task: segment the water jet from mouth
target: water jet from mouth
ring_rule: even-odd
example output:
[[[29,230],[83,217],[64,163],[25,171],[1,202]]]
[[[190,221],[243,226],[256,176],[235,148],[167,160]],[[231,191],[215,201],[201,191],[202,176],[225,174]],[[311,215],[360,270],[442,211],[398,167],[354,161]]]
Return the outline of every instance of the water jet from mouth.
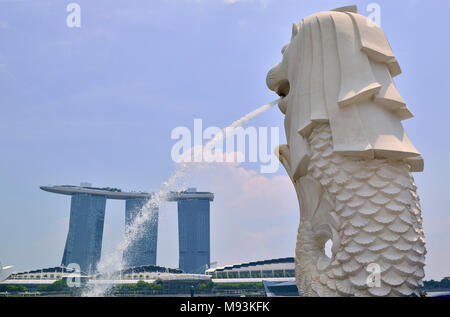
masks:
[[[195,163],[184,163],[180,163],[175,171],[166,182],[163,183],[158,191],[154,193],[135,218],[132,224],[128,226],[124,237],[112,253],[107,255],[103,256],[97,266],[98,274],[111,280],[115,280],[120,278],[119,273],[123,268],[122,257],[123,254],[135,240],[140,238],[143,224],[152,219],[155,211],[165,199],[170,192],[170,189],[177,184],[177,183]],[[235,121],[206,143],[203,147],[207,148],[224,139],[232,135],[235,129],[242,126],[252,119],[265,112],[277,104],[282,99],[279,99],[258,108]],[[89,297],[96,297],[105,296],[114,285],[110,284],[100,284],[98,283],[93,286],[86,287],[82,293],[82,296]],[[194,151],[192,148],[181,155],[187,153],[193,156],[191,162],[196,162],[196,155],[198,155],[198,151]],[[203,151],[200,151],[201,155],[203,155]]]

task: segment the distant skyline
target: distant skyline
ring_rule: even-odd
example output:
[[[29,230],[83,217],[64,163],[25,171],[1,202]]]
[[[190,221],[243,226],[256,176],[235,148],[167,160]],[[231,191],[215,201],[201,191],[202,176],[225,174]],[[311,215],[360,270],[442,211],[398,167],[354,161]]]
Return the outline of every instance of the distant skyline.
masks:
[[[313,13],[356,3],[361,14],[367,15],[366,6],[374,2],[380,5],[382,26],[404,73],[394,79],[398,89],[416,118],[402,122],[408,134],[425,159],[425,172],[414,174],[421,199],[428,253],[425,279],[440,279],[450,274],[450,197],[447,190],[450,177],[450,111],[447,94],[450,87],[447,32],[450,28],[450,20],[447,16],[450,3],[436,0],[366,1],[225,0],[188,0],[122,1],[0,0],[0,260],[3,265],[15,265],[17,271],[60,265],[68,230],[70,198],[42,192],[39,186],[89,182],[98,187],[116,187],[124,190],[155,191],[176,170],[170,151],[175,142],[170,136],[173,129],[180,126],[193,128],[195,118],[201,118],[205,126],[224,127],[248,112],[278,98],[266,87],[265,78],[270,68],[281,60],[281,47],[290,40],[292,24]],[[259,163],[216,163],[208,165],[201,164],[190,171],[179,185],[215,193],[215,201],[211,203],[211,261],[223,265],[273,258],[293,256],[299,219],[298,202],[290,181],[282,167],[274,174],[261,174]],[[157,265],[178,267],[178,241],[176,205],[162,204],[160,218]],[[103,254],[111,252],[123,236],[125,219],[123,201],[107,201]],[[250,121],[253,127],[280,127],[280,143],[285,143],[282,114],[275,108]],[[66,7],[72,1],[81,6],[81,28],[68,28]]]

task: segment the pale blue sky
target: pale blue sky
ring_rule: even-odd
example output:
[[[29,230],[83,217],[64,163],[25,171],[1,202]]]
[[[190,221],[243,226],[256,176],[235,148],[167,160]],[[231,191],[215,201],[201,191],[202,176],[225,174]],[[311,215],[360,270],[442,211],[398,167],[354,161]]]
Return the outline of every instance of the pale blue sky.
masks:
[[[266,71],[281,59],[280,48],[290,40],[291,23],[315,12],[357,3],[361,14],[367,15],[366,6],[373,1],[217,0],[122,0],[80,0],[82,18],[80,30],[66,27],[66,6],[72,1],[52,0],[0,0],[0,262],[17,266],[18,270],[58,265],[61,259],[67,229],[70,203],[68,198],[39,191],[39,186],[49,184],[77,184],[86,180],[97,185],[139,190],[157,189],[175,168],[169,154],[174,141],[170,139],[170,131],[177,126],[192,127],[194,118],[202,118],[205,126],[225,126],[249,111],[276,98],[265,86]],[[450,274],[450,197],[448,184],[450,177],[450,112],[447,95],[450,88],[448,52],[450,48],[447,34],[450,30],[449,1],[377,1],[381,7],[381,22],[403,70],[396,80],[399,91],[416,117],[403,123],[410,137],[425,159],[425,173],[415,175],[422,201],[425,230],[428,242],[427,277],[437,279]],[[296,199],[289,184],[277,178],[286,175],[282,169],[274,176],[257,176],[258,164],[234,168],[236,179],[213,180],[220,172],[212,170],[199,172],[185,183],[203,190],[215,190],[217,199],[212,206],[212,259],[223,265],[235,262],[293,255],[298,214]],[[176,205],[162,206],[158,260],[159,265],[177,266]],[[104,252],[111,250],[121,237],[124,219],[122,202],[108,202],[104,241]],[[282,182],[286,192],[273,192],[273,199],[286,196],[286,211],[269,210],[270,204],[257,207],[250,188],[258,188],[255,182],[269,186]],[[283,116],[274,108],[252,122],[254,126],[283,126]],[[246,197],[229,190],[241,184]],[[242,246],[239,238],[247,240]]]

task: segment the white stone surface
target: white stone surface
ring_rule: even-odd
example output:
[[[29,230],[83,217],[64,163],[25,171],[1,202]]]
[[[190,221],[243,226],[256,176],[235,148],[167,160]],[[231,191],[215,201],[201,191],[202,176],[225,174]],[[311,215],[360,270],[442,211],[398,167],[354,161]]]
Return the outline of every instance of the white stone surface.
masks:
[[[282,49],[283,61],[271,69],[267,77],[268,87],[283,97],[278,107],[285,115],[286,145],[280,146],[277,153],[292,180],[298,195],[301,213],[296,252],[296,279],[300,294],[304,296],[402,296],[419,295],[423,277],[426,251],[419,200],[411,172],[423,171],[423,159],[406,134],[401,121],[413,117],[391,79],[402,72],[383,30],[369,22],[367,18],[356,13],[356,6],[313,14],[293,26],[291,42]],[[371,286],[368,270],[373,263],[380,268],[379,283]],[[331,259],[326,256],[324,246],[329,239],[333,242]]]

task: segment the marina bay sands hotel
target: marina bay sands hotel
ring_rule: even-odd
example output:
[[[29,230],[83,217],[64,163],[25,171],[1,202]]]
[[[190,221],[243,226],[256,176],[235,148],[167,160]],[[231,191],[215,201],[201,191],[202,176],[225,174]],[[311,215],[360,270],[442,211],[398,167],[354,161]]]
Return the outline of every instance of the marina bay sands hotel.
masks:
[[[61,265],[67,266],[72,263],[77,263],[83,272],[92,272],[96,270],[96,266],[100,259],[101,252],[106,203],[106,199],[125,200],[125,231],[131,225],[139,214],[142,208],[152,196],[152,193],[138,192],[126,192],[113,188],[99,188],[93,187],[89,184],[82,184],[78,186],[65,185],[61,186],[45,186],[39,187],[44,191],[71,196],[70,220],[68,233]],[[203,273],[210,266],[210,203],[214,198],[214,194],[207,192],[199,192],[194,188],[190,188],[185,192],[171,192],[166,196],[166,201],[178,202],[179,268],[187,273]],[[151,216],[146,222],[142,224],[140,234],[123,254],[123,260],[126,267],[133,267],[148,265],[156,265],[158,225],[158,208],[151,209]]]

